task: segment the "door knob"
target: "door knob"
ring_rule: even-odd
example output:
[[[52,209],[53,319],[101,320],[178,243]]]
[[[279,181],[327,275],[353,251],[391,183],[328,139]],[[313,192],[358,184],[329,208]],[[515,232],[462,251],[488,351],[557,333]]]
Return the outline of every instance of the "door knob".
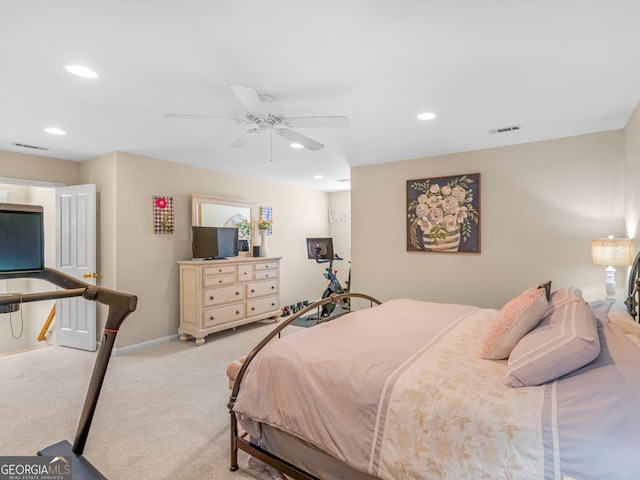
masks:
[[[94,279],[99,277],[100,275],[101,274],[97,273],[93,272],[95,273],[87,273],[83,274],[83,278],[94,278]]]

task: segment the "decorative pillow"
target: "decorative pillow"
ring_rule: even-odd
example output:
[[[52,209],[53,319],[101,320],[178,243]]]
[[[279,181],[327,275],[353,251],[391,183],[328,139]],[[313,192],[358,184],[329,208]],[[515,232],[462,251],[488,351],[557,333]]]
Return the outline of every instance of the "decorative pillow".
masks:
[[[545,316],[549,315],[555,310],[565,305],[576,301],[585,303],[581,290],[575,287],[566,287],[558,289],[551,293],[547,310]]]
[[[583,299],[580,289],[569,288],[551,293],[549,312],[535,329],[523,337],[514,348],[509,358],[507,369],[507,384],[511,387],[517,387],[539,385],[549,382],[574,371],[593,361],[601,353],[596,318],[592,310]]]
[[[480,353],[481,358],[496,360],[507,358],[518,341],[538,324],[543,317],[547,309],[548,303],[544,283],[530,286],[509,302],[499,311],[484,337]]]

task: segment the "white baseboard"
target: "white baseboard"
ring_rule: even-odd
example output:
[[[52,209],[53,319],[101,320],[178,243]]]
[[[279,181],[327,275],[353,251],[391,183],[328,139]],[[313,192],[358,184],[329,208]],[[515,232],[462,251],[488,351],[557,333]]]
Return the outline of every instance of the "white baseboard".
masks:
[[[140,350],[157,346],[174,341],[178,339],[180,335],[176,334],[170,336],[149,341],[125,347],[119,348],[114,348],[111,355],[121,355],[133,352]]]

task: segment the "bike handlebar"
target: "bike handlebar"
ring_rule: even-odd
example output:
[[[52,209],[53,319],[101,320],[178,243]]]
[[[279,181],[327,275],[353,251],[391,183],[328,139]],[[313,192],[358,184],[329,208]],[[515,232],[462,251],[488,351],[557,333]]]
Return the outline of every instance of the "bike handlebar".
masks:
[[[331,263],[335,260],[343,260],[342,256],[341,258],[337,253],[334,253],[334,257],[330,259],[325,258],[323,259],[319,258],[320,249],[316,247],[316,254],[315,259],[316,263]]]

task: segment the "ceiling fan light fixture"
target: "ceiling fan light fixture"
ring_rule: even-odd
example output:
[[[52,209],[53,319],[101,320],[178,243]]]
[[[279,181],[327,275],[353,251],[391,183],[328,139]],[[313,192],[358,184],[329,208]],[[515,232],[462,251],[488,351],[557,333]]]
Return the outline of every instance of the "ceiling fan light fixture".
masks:
[[[67,132],[59,128],[55,127],[49,127],[44,129],[45,132],[56,135],[65,135],[68,133]]]
[[[433,113],[429,112],[424,112],[416,116],[420,120],[431,120],[435,118],[437,116]]]
[[[75,75],[85,78],[97,78],[98,76],[96,72],[86,67],[79,65],[67,65],[65,68],[67,71]]]
[[[294,142],[295,143],[291,143],[290,146],[295,149],[302,149],[305,147],[302,144]]]
[[[316,179],[323,179],[324,177],[325,176],[321,175],[317,174],[319,175],[314,175],[313,178]]]

